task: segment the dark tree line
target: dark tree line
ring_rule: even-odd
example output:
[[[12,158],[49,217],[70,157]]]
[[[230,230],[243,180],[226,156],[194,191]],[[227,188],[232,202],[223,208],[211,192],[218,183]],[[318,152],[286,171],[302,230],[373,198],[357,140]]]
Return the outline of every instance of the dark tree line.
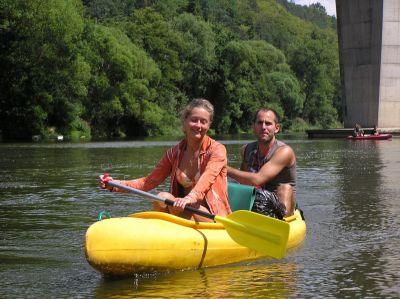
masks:
[[[34,134],[49,137],[55,134],[62,134],[73,140],[81,138],[90,139],[180,134],[178,112],[191,98],[205,97],[215,104],[216,113],[213,129],[218,133],[248,132],[254,111],[263,106],[273,107],[279,114],[286,130],[301,130],[307,127],[329,127],[339,124],[341,114],[337,36],[331,25],[321,25],[322,20],[331,20],[320,6],[308,7],[310,16],[318,12],[318,21],[311,17],[302,19],[287,12],[295,7],[292,2],[269,0],[39,0],[0,0],[0,132],[4,140],[29,140]]]

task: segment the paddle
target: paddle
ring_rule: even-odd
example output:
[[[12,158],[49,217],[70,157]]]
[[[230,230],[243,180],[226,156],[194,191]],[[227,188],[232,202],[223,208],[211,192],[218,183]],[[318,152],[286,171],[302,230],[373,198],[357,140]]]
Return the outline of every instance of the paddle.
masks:
[[[206,217],[222,224],[232,239],[240,245],[256,250],[266,255],[279,259],[285,256],[289,233],[289,224],[283,221],[263,215],[243,210],[236,211],[226,217],[211,214],[197,209],[187,205],[184,210]],[[108,181],[108,185],[152,199],[162,202],[170,206],[174,206],[174,201],[162,198],[153,194],[126,186],[112,181]]]

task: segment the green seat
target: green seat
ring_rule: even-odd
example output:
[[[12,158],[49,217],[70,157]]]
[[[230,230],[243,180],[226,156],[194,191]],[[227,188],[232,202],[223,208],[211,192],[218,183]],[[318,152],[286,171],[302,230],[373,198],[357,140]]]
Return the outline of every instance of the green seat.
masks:
[[[229,203],[232,211],[243,210],[251,210],[252,207],[255,199],[255,188],[252,186],[235,183],[229,182],[228,185],[228,193]]]

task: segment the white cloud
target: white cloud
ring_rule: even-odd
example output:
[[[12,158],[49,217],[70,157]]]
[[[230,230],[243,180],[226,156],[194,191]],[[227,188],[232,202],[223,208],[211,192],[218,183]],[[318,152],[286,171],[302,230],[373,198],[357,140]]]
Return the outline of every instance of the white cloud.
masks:
[[[335,15],[336,17],[336,1],[334,0],[295,0],[293,1],[297,4],[310,6],[308,5],[319,2],[322,6],[324,6],[328,15]]]

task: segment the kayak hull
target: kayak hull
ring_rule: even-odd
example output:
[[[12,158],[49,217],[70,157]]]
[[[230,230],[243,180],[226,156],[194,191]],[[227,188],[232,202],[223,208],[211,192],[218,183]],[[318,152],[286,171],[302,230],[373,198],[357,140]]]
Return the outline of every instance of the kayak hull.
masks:
[[[265,257],[264,255],[252,249],[240,245],[231,239],[222,225],[218,223],[198,223],[180,218],[166,213],[154,212],[143,212],[126,217],[105,219],[92,224],[87,231],[85,239],[85,250],[86,258],[90,265],[100,272],[106,275],[117,276],[146,272],[158,272],[188,269],[196,269],[246,261]],[[290,231],[287,249],[295,248],[303,242],[306,234],[306,226],[298,210],[295,215],[285,219],[290,224]]]
[[[371,135],[353,136],[348,136],[347,139],[352,140],[386,140],[392,138],[392,134],[380,134],[378,135]]]

